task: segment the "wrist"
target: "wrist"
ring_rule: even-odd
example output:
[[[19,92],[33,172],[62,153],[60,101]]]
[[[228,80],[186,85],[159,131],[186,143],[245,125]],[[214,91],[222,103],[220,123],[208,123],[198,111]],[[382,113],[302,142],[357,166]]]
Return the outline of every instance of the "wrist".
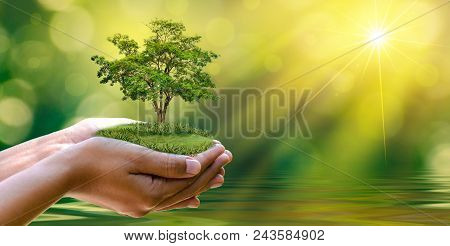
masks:
[[[58,190],[58,195],[63,196],[68,192],[76,185],[73,174],[74,168],[72,165],[68,165],[67,161],[63,158],[62,158],[57,154],[41,161],[37,163],[28,169],[24,171],[24,173],[30,171],[34,173],[34,175],[44,177],[47,181],[48,185],[53,186],[55,190]]]
[[[55,175],[57,179],[61,180],[61,184],[67,192],[75,188],[84,182],[83,177],[86,177],[83,159],[84,161],[82,150],[78,148],[78,145],[72,145],[72,146],[61,151],[43,160],[35,165],[44,170],[48,170],[48,172]]]
[[[67,145],[63,140],[63,138],[60,133],[53,133],[21,144],[10,148],[0,152],[0,181],[5,179],[30,167],[42,160],[58,152],[67,147],[68,143]]]
[[[64,166],[68,186],[70,187],[70,190],[74,190],[92,180],[96,173],[94,168],[99,161],[101,161],[100,157],[95,155],[98,153],[94,145],[89,142],[92,142],[88,140],[74,145],[64,150],[56,155],[63,157],[60,162],[60,166]]]

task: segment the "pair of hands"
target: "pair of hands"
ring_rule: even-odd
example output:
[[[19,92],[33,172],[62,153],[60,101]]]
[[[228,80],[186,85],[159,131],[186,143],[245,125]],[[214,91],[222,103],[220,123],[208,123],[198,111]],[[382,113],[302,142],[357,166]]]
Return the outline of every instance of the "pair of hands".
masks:
[[[75,125],[55,133],[39,138],[0,152],[0,196],[2,200],[0,218],[0,224],[26,224],[63,196],[78,198],[132,217],[140,217],[150,212],[188,207],[198,207],[199,203],[197,195],[209,189],[221,186],[224,181],[224,166],[231,161],[232,155],[218,142],[208,150],[193,157],[163,153],[151,150],[141,146],[122,141],[94,136],[98,130],[105,128],[134,122],[127,119],[87,119]]]

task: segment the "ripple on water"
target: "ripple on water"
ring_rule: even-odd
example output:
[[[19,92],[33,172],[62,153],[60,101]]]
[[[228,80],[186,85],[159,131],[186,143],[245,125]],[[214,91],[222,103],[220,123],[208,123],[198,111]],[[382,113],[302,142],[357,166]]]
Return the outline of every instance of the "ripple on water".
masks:
[[[174,211],[154,213],[139,219],[128,218],[89,204],[72,199],[65,198],[37,219],[32,225],[434,225],[445,224],[450,221],[450,177],[424,174],[400,178],[381,178],[366,180],[372,187],[358,183],[324,179],[312,178],[283,174],[278,175],[256,176],[249,178],[227,177],[227,182],[222,188],[211,191],[201,196],[202,205],[197,209],[183,209]]]

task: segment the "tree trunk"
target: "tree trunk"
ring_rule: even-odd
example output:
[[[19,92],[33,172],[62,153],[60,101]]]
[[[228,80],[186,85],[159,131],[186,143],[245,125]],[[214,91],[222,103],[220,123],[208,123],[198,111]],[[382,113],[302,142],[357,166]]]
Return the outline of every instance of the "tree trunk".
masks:
[[[164,122],[163,115],[160,109],[159,111],[158,109],[157,114],[157,122],[159,123],[163,123]]]
[[[166,111],[164,110],[156,110],[157,116],[157,122],[160,123],[165,123],[166,117]]]
[[[163,102],[163,97],[160,97],[159,104],[159,106],[157,100],[153,101],[153,106],[157,115],[157,122],[160,123],[165,123],[166,119],[166,114],[168,106],[172,98],[171,96],[166,96],[165,100]]]
[[[164,110],[162,113],[162,122],[163,124],[166,120],[166,113]]]

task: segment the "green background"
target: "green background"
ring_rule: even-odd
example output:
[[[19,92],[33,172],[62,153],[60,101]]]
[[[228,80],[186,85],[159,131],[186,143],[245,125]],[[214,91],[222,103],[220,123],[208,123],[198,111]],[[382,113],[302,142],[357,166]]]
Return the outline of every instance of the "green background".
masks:
[[[39,225],[112,225],[132,224],[147,225],[391,225],[446,224],[450,219],[449,181],[450,169],[450,47],[450,7],[446,6],[404,26],[384,39],[365,46],[284,87],[299,92],[308,87],[314,93],[321,91],[308,106],[305,115],[313,138],[296,137],[271,139],[264,137],[248,139],[237,134],[227,138],[221,130],[216,135],[234,154],[234,161],[227,169],[225,186],[200,196],[201,208],[151,214],[141,219],[132,219],[68,198],[63,199],[32,224]],[[352,1],[293,1],[238,0],[234,1],[197,1],[179,0],[159,1],[119,0],[109,1],[65,0],[9,1],[15,8],[7,5],[1,0],[0,5],[0,149],[55,131],[88,117],[118,117],[139,118],[136,102],[122,101],[119,88],[99,85],[96,75],[96,66],[88,59],[100,51],[117,56],[114,48],[105,38],[117,32],[130,35],[139,42],[149,34],[144,24],[155,18],[168,18],[184,22],[190,33],[204,36],[200,46],[222,55],[209,69],[218,88],[268,88],[277,87],[372,37],[374,32],[389,30],[437,6],[446,1]],[[232,113],[223,115],[213,123],[221,129],[225,126],[238,130],[243,125],[239,118],[241,106],[231,100]],[[180,104],[182,109],[197,108],[197,105]],[[381,112],[380,97],[385,105]],[[384,145],[383,124],[386,132]]]

